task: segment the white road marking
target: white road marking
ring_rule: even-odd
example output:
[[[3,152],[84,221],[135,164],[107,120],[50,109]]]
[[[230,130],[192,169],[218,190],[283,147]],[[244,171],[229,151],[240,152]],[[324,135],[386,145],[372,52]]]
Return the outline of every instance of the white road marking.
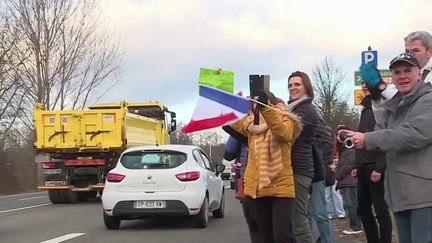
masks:
[[[38,196],[34,197],[25,198],[17,199],[20,201],[29,200],[41,198],[46,198],[46,196]]]
[[[87,234],[85,233],[72,233],[68,234],[58,237],[45,241],[39,243],[57,243],[69,240],[73,238],[75,238]]]
[[[229,189],[231,187],[229,186],[225,186],[225,189]]]
[[[36,205],[25,207],[13,209],[2,211],[0,211],[0,214],[11,212],[23,210],[28,209],[40,207],[45,206],[52,205],[52,203],[45,203],[47,204],[42,204]]]
[[[0,199],[5,198],[15,197],[29,195],[38,194],[42,194],[47,192],[33,192],[31,193],[15,194],[14,195],[0,196]]]

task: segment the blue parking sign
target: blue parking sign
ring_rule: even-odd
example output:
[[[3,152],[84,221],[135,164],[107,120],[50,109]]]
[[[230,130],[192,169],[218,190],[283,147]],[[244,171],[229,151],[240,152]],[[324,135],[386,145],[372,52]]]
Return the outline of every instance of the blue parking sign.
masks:
[[[362,63],[363,64],[369,64],[369,63],[377,67],[378,59],[378,55],[376,50],[372,50],[370,51],[364,51],[361,53]]]

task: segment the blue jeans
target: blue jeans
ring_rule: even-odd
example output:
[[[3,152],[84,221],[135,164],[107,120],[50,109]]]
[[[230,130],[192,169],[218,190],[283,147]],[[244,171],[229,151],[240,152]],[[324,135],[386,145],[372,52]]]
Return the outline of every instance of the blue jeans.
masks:
[[[326,207],[325,192],[325,181],[323,180],[321,181],[313,182],[311,186],[311,197],[309,201],[309,224],[311,229],[314,222],[318,223],[316,224],[320,233],[321,243],[332,243],[333,241],[332,232],[332,228],[328,216]]]
[[[362,230],[362,225],[360,217],[357,214],[357,187],[344,187],[343,190],[342,195],[344,203],[345,211],[347,212],[350,225],[351,229],[358,231],[358,230]]]
[[[345,212],[343,206],[343,202],[341,194],[335,190],[336,186],[336,184],[331,186],[327,186],[325,189],[325,193],[327,205],[326,204],[327,212],[327,213],[329,217],[335,217],[337,218],[338,216],[345,215]]]
[[[432,206],[427,208],[423,208],[403,211],[394,213],[397,229],[399,240],[399,242],[404,243],[428,243],[432,242]]]

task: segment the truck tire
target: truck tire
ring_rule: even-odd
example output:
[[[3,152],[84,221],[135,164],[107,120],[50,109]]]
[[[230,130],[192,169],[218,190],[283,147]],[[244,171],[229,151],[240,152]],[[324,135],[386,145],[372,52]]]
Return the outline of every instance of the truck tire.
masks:
[[[120,225],[121,221],[121,219],[117,217],[113,216],[110,216],[103,212],[103,217],[104,223],[106,228],[110,230],[113,229],[118,229]]]
[[[62,200],[60,193],[62,191],[56,190],[48,190],[48,195],[51,202],[51,203],[55,204],[64,203]]]
[[[65,196],[68,203],[76,203],[78,200],[78,193],[76,192],[71,191],[67,190],[69,191],[63,191],[65,192]]]
[[[86,201],[86,200],[95,198],[97,194],[97,191],[90,191],[88,192],[78,192],[77,195],[77,201],[82,202],[82,201]]]
[[[68,194],[68,190],[59,190],[58,193],[59,193],[59,197],[61,201],[61,203],[69,203]]]
[[[195,219],[196,227],[201,228],[206,228],[208,225],[209,217],[208,219],[209,208],[208,204],[208,200],[207,195],[204,200],[200,209],[200,211],[196,216],[195,214]]]
[[[220,205],[218,209],[213,211],[212,214],[214,218],[224,218],[225,208],[225,200],[224,191],[222,191],[220,202]]]

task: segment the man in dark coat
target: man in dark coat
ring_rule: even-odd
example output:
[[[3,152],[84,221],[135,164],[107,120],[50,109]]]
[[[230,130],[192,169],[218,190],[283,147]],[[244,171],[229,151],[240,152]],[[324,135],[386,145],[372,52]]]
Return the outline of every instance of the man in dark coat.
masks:
[[[392,239],[392,224],[389,210],[384,198],[384,181],[385,159],[385,153],[378,151],[373,151],[357,150],[355,164],[351,175],[358,178],[358,214],[362,221],[367,239],[369,243],[390,243]],[[358,132],[369,132],[374,130],[375,126],[375,118],[372,109],[370,94],[364,82],[361,87],[365,96],[361,103],[363,107],[358,128]],[[373,213],[372,206],[376,214],[376,219]]]

